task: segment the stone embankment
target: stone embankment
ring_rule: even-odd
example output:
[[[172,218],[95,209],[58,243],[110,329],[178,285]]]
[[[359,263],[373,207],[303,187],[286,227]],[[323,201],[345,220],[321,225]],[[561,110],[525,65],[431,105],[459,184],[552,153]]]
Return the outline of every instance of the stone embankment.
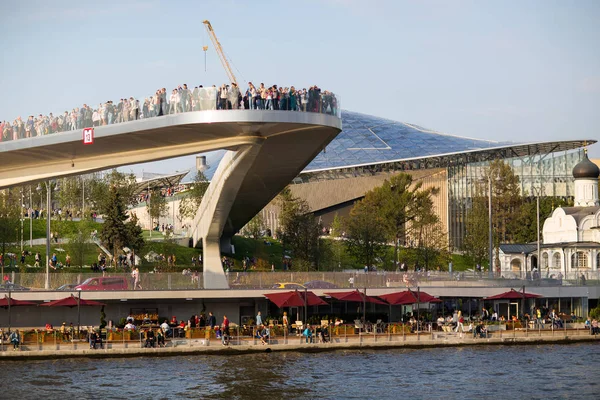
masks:
[[[600,342],[600,337],[579,331],[572,335],[566,334],[517,336],[509,335],[485,338],[473,338],[471,334],[465,333],[461,338],[459,334],[430,334],[398,336],[383,336],[363,335],[351,337],[334,338],[330,343],[305,343],[305,338],[295,337],[281,338],[266,345],[261,344],[259,340],[246,339],[238,340],[234,338],[229,346],[224,346],[218,341],[213,340],[185,339],[169,341],[166,347],[156,348],[143,348],[140,342],[120,343],[105,343],[104,349],[90,349],[86,342],[65,343],[54,345],[23,346],[20,350],[14,351],[11,345],[3,344],[0,349],[0,360],[17,360],[50,359],[83,357],[84,358],[115,358],[149,356],[210,355],[231,355],[268,352],[324,352],[340,350],[375,349],[416,349],[475,346],[571,344],[590,342]]]

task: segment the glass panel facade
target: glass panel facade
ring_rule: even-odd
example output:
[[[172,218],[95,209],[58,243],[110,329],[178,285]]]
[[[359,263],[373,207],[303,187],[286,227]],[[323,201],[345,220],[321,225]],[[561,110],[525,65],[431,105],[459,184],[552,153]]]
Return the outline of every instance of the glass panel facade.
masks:
[[[569,198],[573,196],[574,180],[572,173],[573,168],[583,157],[583,149],[567,152],[542,154],[532,156],[508,158],[504,160],[511,166],[520,180],[522,195],[533,195],[540,192],[542,196]],[[488,162],[480,162],[448,167],[449,219],[449,237],[451,246],[455,249],[460,249],[463,243],[465,228],[465,218],[469,210],[471,199],[475,194],[488,166]]]

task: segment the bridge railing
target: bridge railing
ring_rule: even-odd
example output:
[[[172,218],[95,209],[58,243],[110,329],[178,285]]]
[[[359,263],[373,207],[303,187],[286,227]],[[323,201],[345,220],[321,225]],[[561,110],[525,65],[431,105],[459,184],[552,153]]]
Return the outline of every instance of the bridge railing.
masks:
[[[310,89],[305,93],[287,91],[278,99],[251,97],[237,90],[230,90],[224,93],[215,87],[187,89],[180,88],[175,89],[170,93],[158,91],[151,95],[137,98],[122,99],[118,102],[108,101],[91,107],[88,102],[63,113],[32,116],[23,119],[19,117],[13,121],[0,122],[0,142],[31,138],[52,134],[81,130],[85,128],[98,127],[109,125],[190,112],[245,109],[250,110],[274,110],[292,112],[313,112],[334,115],[341,118],[341,111],[339,97],[331,92]]]
[[[518,289],[524,286],[530,291],[535,292],[535,286],[574,286],[595,285],[600,281],[600,276],[592,276],[585,282],[574,280],[562,280],[492,279],[474,277],[457,280],[449,278],[420,275],[410,275],[405,281],[405,274],[392,272],[386,274],[372,272],[366,273],[336,272],[301,272],[297,271],[281,272],[232,272],[226,273],[230,288],[235,290],[254,289],[268,290],[275,289],[288,290],[319,289],[386,288],[398,290],[404,290],[408,287],[415,289],[418,285],[425,289],[429,287],[511,287]],[[137,290],[180,290],[203,289],[203,275],[198,272],[164,272],[160,273],[141,273]],[[83,272],[53,272],[50,276],[50,289],[55,290],[64,285],[71,285],[62,289],[73,290],[73,286],[89,278],[102,276],[102,273]],[[45,282],[45,273],[21,273],[13,272],[4,274],[14,283],[33,290],[43,290]],[[128,283],[128,290],[133,290],[134,281],[129,272],[119,272],[109,269],[104,276],[124,276]]]

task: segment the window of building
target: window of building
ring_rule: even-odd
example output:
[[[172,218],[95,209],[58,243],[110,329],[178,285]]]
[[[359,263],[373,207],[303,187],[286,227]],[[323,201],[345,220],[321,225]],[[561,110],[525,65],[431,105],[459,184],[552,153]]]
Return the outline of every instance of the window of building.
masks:
[[[553,256],[552,268],[555,269],[562,269],[561,255],[559,252],[555,252]]]
[[[544,252],[542,255],[542,263],[541,268],[548,268],[549,257],[547,252]]]
[[[576,254],[572,254],[571,257],[571,265],[573,269],[585,268],[589,268],[589,266],[587,254],[579,250]]]

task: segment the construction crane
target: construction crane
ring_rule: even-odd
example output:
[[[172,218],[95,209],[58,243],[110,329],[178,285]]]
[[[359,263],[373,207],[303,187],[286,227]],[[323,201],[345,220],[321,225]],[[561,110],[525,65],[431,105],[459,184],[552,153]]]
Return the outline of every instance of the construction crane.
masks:
[[[211,24],[208,20],[204,20],[203,22],[217,53],[226,72],[231,82],[237,85],[237,81],[235,76],[231,68],[223,50],[222,47],[217,38]],[[205,52],[206,50],[204,47],[203,49]]]

